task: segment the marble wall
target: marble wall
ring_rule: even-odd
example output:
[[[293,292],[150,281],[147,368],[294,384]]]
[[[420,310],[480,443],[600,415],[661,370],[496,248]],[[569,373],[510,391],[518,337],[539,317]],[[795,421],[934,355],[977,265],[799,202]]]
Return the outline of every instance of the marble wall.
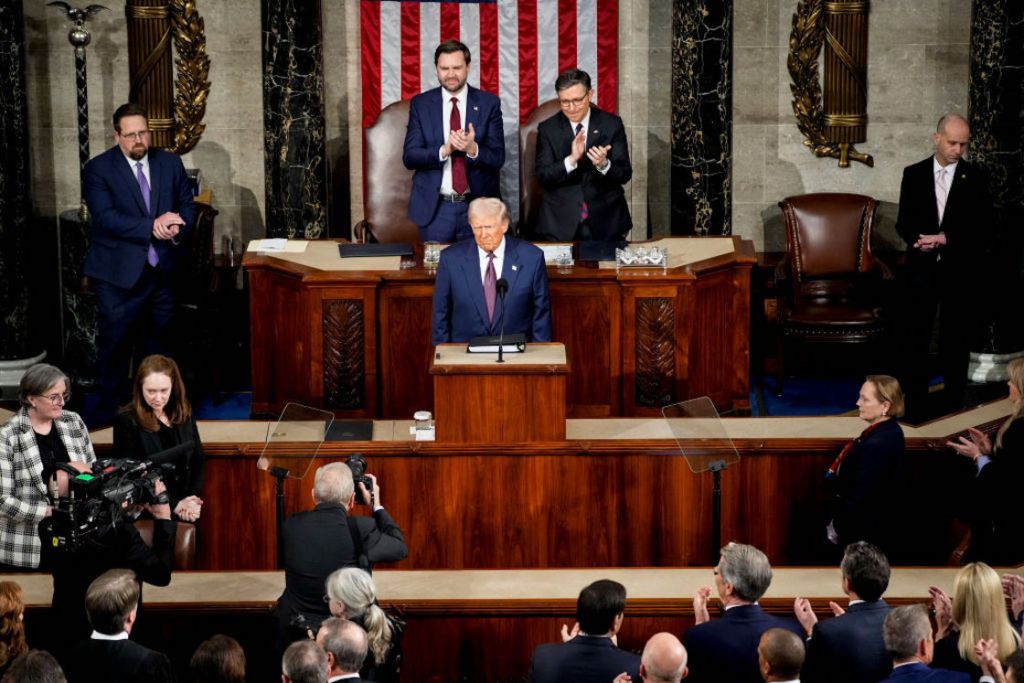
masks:
[[[836,159],[816,159],[804,145],[792,111],[786,60],[792,19],[798,0],[734,0],[733,198],[732,205],[733,233],[752,239],[758,250],[782,251],[785,243],[776,202],[789,195],[827,190],[865,193],[887,202],[897,202],[902,168],[931,154],[930,134],[943,111],[967,111],[971,4],[966,0],[888,0],[872,2],[869,20],[868,73],[868,139],[856,148],[874,156],[874,169],[855,162],[848,169],[838,169]],[[882,238],[892,244],[892,206],[883,206]]]

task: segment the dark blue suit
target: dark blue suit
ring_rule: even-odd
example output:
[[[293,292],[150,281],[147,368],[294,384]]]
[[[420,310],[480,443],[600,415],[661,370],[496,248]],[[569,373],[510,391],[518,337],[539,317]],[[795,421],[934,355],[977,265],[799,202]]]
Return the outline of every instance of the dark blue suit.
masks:
[[[971,679],[967,673],[949,671],[944,669],[933,669],[919,662],[894,668],[890,676],[880,683],[970,683]]]
[[[565,643],[539,645],[535,650],[532,657],[528,679],[529,683],[608,683],[622,672],[628,673],[633,681],[639,681],[640,658],[635,654],[618,648],[607,637],[594,637],[580,635]]]
[[[807,655],[800,679],[805,683],[814,683],[818,681],[825,683],[873,683],[888,675],[892,667],[892,659],[884,644],[883,633],[883,623],[891,608],[882,599],[872,602],[862,602],[850,605],[844,615],[816,623],[807,646]]]
[[[765,613],[760,606],[752,604],[738,606],[728,610],[719,618],[690,628],[684,635],[684,644],[689,655],[688,667],[690,674],[687,680],[692,683],[728,681],[732,683],[760,683],[762,679],[759,669],[757,647],[764,632],[771,628],[780,627],[791,631],[804,639],[806,634],[794,620],[777,617]]]
[[[167,212],[178,213],[185,222],[174,242],[178,242],[195,226],[196,212],[191,189],[180,158],[166,151],[150,148],[148,154],[151,209],[147,211],[136,176],[119,146],[114,146],[91,160],[84,169],[85,197],[91,216],[90,244],[84,268],[96,297],[99,312],[98,367],[101,395],[96,417],[103,422],[112,417],[131,354],[131,337],[136,325],[143,321],[143,354],[166,350],[167,331],[173,314],[171,273],[181,247],[168,240],[155,239],[152,234],[154,219]],[[147,265],[147,253],[152,243],[159,259],[156,269]]]
[[[447,242],[469,237],[468,224],[460,226],[459,234],[454,234],[446,240],[443,235],[424,234],[423,229],[434,221],[441,205],[440,192],[445,162],[439,161],[439,149],[446,143],[449,131],[449,121],[442,121],[443,115],[442,88],[438,87],[415,96],[410,103],[409,118],[403,152],[403,162],[406,167],[415,171],[408,209],[409,218],[421,228],[421,238]],[[463,129],[468,130],[470,123],[474,128],[478,152],[475,159],[466,158],[467,179],[472,197],[500,197],[499,174],[505,160],[505,147],[500,100],[492,94],[468,86],[466,111],[461,113]],[[460,204],[460,209],[464,221],[465,204]]]
[[[475,336],[498,335],[502,302],[496,301],[493,321],[488,325],[479,258],[479,248],[474,240],[466,240],[452,245],[442,251],[435,284],[433,303],[432,338],[435,345],[448,342],[464,342]],[[504,300],[505,309],[504,330],[506,334],[523,333],[527,341],[542,342],[551,341],[550,305],[547,274],[542,251],[531,244],[506,235],[502,271],[496,276],[507,280],[509,288]]]

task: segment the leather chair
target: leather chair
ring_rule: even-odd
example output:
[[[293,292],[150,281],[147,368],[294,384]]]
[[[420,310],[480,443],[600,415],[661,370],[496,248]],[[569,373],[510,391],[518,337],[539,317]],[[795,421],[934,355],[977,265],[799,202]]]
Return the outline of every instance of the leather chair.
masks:
[[[853,194],[821,193],[788,197],[779,203],[784,215],[787,249],[785,258],[776,271],[780,286],[777,382],[777,394],[782,396],[785,373],[785,347],[799,343],[859,344],[880,342],[886,333],[880,302],[880,280],[892,278],[887,268],[872,256],[870,244],[873,224],[878,202],[871,197]]]
[[[173,570],[191,570],[196,568],[196,528],[194,524],[178,521],[173,559]],[[154,520],[150,519],[139,519],[133,524],[147,546],[152,547]]]
[[[557,113],[561,109],[557,98],[542,103],[529,114],[526,121],[519,129],[519,173],[520,217],[518,233],[528,238],[533,236],[543,198],[543,189],[538,183],[535,170],[536,162],[536,147],[537,129],[540,123]]]
[[[407,213],[412,184],[413,172],[404,166],[402,158],[409,113],[409,102],[404,100],[389,105],[383,109],[372,126],[364,130],[363,161],[364,219],[353,228],[353,242],[414,243],[419,242],[418,226],[409,220]]]

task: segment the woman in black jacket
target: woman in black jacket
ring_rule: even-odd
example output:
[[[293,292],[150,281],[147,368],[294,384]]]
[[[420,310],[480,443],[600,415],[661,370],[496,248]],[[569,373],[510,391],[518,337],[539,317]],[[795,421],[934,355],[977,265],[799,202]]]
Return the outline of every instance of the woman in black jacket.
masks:
[[[954,559],[966,562],[979,561],[998,566],[1024,563],[1024,525],[1019,522],[1019,484],[1024,471],[1024,358],[1016,358],[1007,365],[1009,391],[1012,413],[997,431],[994,443],[980,430],[974,428],[968,429],[968,435],[946,444],[961,454],[975,462],[976,471],[972,493],[962,516],[970,528],[969,547],[964,551],[964,543],[954,554]]]
[[[123,459],[146,460],[175,448],[180,450],[168,461],[175,466],[173,475],[164,478],[174,516],[182,521],[193,522],[198,521],[203,502],[201,497],[205,468],[205,458],[196,423],[186,396],[183,381],[175,361],[162,355],[150,355],[139,364],[134,383],[132,401],[117,414],[114,421],[113,444],[114,457]]]
[[[826,479],[833,484],[833,517],[827,531],[829,539],[841,548],[857,541],[868,541],[890,554],[893,538],[892,527],[899,515],[892,507],[901,472],[905,446],[904,435],[896,418],[902,416],[904,411],[903,393],[897,380],[887,375],[870,375],[862,385],[857,403],[860,418],[870,424],[859,436],[846,445],[826,473]]]

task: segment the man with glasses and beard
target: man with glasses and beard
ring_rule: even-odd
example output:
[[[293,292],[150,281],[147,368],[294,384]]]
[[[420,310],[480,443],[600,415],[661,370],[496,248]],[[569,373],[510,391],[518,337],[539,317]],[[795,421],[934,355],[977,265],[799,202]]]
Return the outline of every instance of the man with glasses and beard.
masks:
[[[84,172],[85,198],[90,214],[90,242],[84,270],[96,298],[99,316],[98,349],[99,401],[92,416],[94,425],[109,423],[126,387],[132,348],[132,334],[138,329],[142,356],[167,351],[168,330],[173,312],[172,274],[186,232],[194,227],[197,215],[191,187],[179,156],[151,147],[148,117],[143,107],[130,103],[120,106],[112,116],[116,145],[89,161]]]

